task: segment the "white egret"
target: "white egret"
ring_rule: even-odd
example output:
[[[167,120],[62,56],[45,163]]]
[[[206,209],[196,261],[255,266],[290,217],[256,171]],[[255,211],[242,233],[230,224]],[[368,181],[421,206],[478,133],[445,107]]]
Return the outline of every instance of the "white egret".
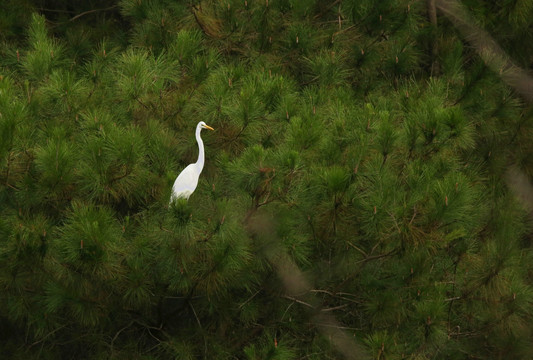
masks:
[[[203,142],[200,135],[202,129],[215,130],[202,121],[200,121],[197,125],[195,134],[199,149],[198,160],[194,163],[188,165],[177,177],[172,188],[172,192],[170,202],[174,201],[175,199],[182,198],[188,199],[195,190],[197,186],[200,173],[201,173],[204,166],[205,158]]]

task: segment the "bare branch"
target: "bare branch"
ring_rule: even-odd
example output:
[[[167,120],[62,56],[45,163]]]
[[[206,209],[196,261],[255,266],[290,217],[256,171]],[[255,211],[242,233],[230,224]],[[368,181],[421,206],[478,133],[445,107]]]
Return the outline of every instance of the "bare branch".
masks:
[[[437,8],[443,12],[454,24],[467,40],[476,50],[485,63],[494,71],[499,74],[503,81],[520,93],[527,101],[533,102],[533,77],[523,69],[515,65],[509,57],[490,35],[484,30],[477,26],[465,7],[461,3],[456,0],[435,0]]]
[[[286,295],[282,295],[282,297],[295,302],[306,306],[310,308],[314,308],[314,306],[310,304],[296,298]]]
[[[112,6],[107,8],[95,9],[90,10],[79,14],[73,17],[69,20],[70,22],[74,21],[83,16],[93,13],[101,11],[104,11],[111,10],[118,7],[118,5],[114,5]]]

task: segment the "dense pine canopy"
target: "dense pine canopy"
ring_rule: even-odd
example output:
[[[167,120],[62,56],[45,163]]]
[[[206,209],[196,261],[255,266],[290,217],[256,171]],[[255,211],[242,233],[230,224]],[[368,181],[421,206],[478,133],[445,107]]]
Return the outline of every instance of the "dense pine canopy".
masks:
[[[526,85],[533,68],[533,1],[425,0],[207,0],[203,1],[135,0],[106,1],[7,0],[0,2],[0,354],[11,359],[533,359],[533,231],[533,96],[507,79],[514,69],[522,69]],[[181,170],[199,156],[193,129],[202,120],[216,130],[202,133],[207,159],[197,188],[188,201],[179,200],[168,206],[172,184]],[[453,3],[459,17],[467,16],[468,28],[442,8]],[[471,32],[486,34],[491,43],[485,47]]]

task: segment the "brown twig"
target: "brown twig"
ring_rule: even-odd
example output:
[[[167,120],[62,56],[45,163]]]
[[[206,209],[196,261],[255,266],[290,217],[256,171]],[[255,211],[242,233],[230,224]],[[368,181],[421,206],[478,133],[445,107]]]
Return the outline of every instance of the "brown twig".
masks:
[[[69,20],[70,22],[74,21],[83,16],[93,13],[101,11],[104,11],[111,10],[118,7],[119,6],[118,4],[107,8],[94,9],[86,11],[77,15],[73,17]]]

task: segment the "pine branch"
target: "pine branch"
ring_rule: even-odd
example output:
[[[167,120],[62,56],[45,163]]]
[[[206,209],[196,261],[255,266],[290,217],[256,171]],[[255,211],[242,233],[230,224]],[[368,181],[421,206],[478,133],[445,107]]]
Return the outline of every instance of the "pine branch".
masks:
[[[453,303],[456,299],[457,300],[461,299],[461,296],[458,296],[450,298],[450,303],[448,307],[448,311],[447,318],[448,329],[450,329],[451,323],[451,314]],[[454,263],[454,269],[452,285],[452,295],[455,294],[456,284],[455,279],[456,281],[457,269],[460,259],[457,259]]]
[[[533,220],[533,185],[527,175],[521,170],[516,166],[510,166],[507,170],[505,174],[506,183],[517,198],[523,207],[529,214]]]
[[[61,13],[65,13],[72,14],[73,12],[74,11],[66,10],[52,9],[40,7],[38,10],[41,11],[46,12]]]
[[[148,110],[150,108],[145,104],[137,97],[135,97],[135,100],[146,109]]]
[[[282,249],[281,252],[269,255],[269,259],[283,283],[284,288],[289,292],[284,295],[295,301],[311,309],[312,321],[319,329],[324,336],[329,339],[333,347],[342,354],[347,359],[363,359],[368,357],[364,349],[345,334],[335,318],[327,313],[320,311],[321,307],[316,298],[309,296],[311,286],[309,281],[285,252]],[[275,239],[276,237],[270,220],[263,216],[257,214],[257,209],[251,211],[255,216],[251,222],[252,213],[247,215],[245,225],[251,236],[256,237],[260,235],[263,238]]]
[[[7,186],[11,187],[9,183],[9,178],[11,167],[11,160],[12,152],[10,151],[8,152],[7,161],[7,165],[5,181],[5,186]]]
[[[523,69],[515,65],[509,57],[487,32],[475,25],[475,21],[470,17],[465,7],[456,0],[435,0],[437,6],[456,26],[473,46],[483,60],[492,70],[500,75],[503,81],[520,93],[527,101],[533,102],[533,78]]]
[[[437,27],[437,18],[436,5],[435,0],[427,0],[427,11],[429,20],[432,25],[435,34],[433,37],[433,42],[431,45],[431,59],[432,57],[431,73],[430,71],[431,76],[438,76],[440,73],[440,67],[438,61],[438,51],[436,35]]]
[[[327,6],[323,11],[318,14],[317,13],[314,17],[314,19],[318,19],[325,15],[329,10],[338,4],[342,2],[342,0],[335,0],[335,1]]]
[[[239,305],[239,309],[240,309],[245,305],[251,301],[262,289],[257,290],[251,297],[250,297],[244,302]]]
[[[436,27],[437,25],[437,17],[435,0],[427,0],[427,7],[428,17],[431,24]]]
[[[68,326],[70,324],[66,324],[64,325],[59,327],[50,332],[46,335],[37,341],[29,345],[29,349],[30,348],[40,343],[43,343],[46,339],[52,335]]]
[[[97,9],[94,9],[86,11],[75,16],[70,19],[69,18],[69,22],[72,22],[86,15],[91,14],[96,12],[105,11],[111,10],[116,8],[120,5],[117,4],[110,7]]]
[[[134,320],[131,320],[127,325],[117,331],[111,340],[110,346],[110,350],[111,352],[110,357],[112,358],[114,354],[114,343],[120,334],[121,333],[128,328],[132,326],[135,322]]]
[[[309,308],[313,309],[316,308],[312,305],[308,303],[298,299],[291,296],[286,295],[282,295],[281,297],[295,302],[303,305]]]
[[[117,181],[118,181],[130,175],[130,171],[131,171],[127,165],[125,165],[125,170],[124,174],[117,176],[109,180],[108,186],[109,185],[111,185]]]
[[[358,263],[367,263],[367,262],[379,259],[386,257],[391,256],[397,253],[398,250],[392,250],[390,252],[378,255],[370,256],[369,256],[366,258],[357,262]]]
[[[202,333],[202,334],[204,341],[204,356],[207,356],[207,339],[204,333],[204,331],[200,321],[192,303],[193,302],[188,301],[189,304],[192,310],[198,325]]]

